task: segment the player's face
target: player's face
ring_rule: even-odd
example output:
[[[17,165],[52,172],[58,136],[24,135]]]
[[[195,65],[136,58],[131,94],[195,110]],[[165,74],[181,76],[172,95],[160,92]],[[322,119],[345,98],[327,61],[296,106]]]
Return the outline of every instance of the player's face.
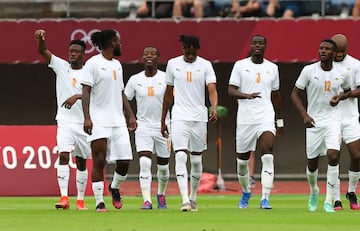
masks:
[[[264,38],[260,36],[256,36],[254,37],[253,37],[250,44],[251,54],[256,55],[258,55],[263,56],[266,48],[266,42]]]
[[[336,62],[340,62],[344,60],[345,57],[347,52],[346,47],[342,46],[338,46],[338,48],[336,52],[334,61]]]
[[[83,63],[84,56],[84,52],[83,47],[77,44],[72,44],[69,48],[69,62],[72,64],[76,64]]]
[[[195,61],[197,56],[198,56],[198,52],[199,50],[198,48],[191,47],[187,48],[183,48],[184,59],[186,63],[187,62],[191,63]]]
[[[158,63],[159,59],[159,55],[157,49],[153,47],[148,47],[144,49],[142,59],[145,66],[156,66]]]
[[[333,44],[332,44],[328,42],[323,42],[320,44],[319,51],[319,57],[321,61],[329,61],[334,59],[335,53],[333,49]]]
[[[116,37],[113,41],[113,47],[114,47],[113,51],[113,55],[116,56],[121,56],[122,52],[121,54],[121,46],[119,37]]]

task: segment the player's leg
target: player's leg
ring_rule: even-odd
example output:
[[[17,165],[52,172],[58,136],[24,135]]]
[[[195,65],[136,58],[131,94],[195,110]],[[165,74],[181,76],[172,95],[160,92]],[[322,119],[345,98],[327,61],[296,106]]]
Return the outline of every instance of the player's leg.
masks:
[[[274,176],[274,166],[273,147],[275,138],[274,133],[274,131],[264,131],[259,138],[259,147],[261,155],[262,168],[261,173],[262,195],[261,199],[260,208],[265,209],[269,209],[273,208],[269,205],[269,197],[273,186]]]
[[[59,164],[57,168],[57,180],[60,192],[60,198],[59,202],[55,204],[55,208],[69,209],[70,205],[68,195],[68,189],[70,174],[69,162],[70,154],[73,148],[74,140],[71,134],[71,129],[63,123],[58,122],[57,133],[56,137],[57,141],[59,156]]]
[[[317,210],[318,204],[319,189],[318,184],[318,169],[319,153],[326,153],[326,148],[323,142],[324,138],[322,129],[314,127],[310,129],[306,129],[306,151],[307,161],[306,176],[309,184],[310,190],[309,198],[308,203],[308,208],[311,213]]]
[[[85,200],[84,202],[86,188],[88,179],[88,171],[86,167],[86,159],[82,158],[83,157],[76,156],[76,163],[77,167],[76,174],[76,179],[77,195],[76,206],[78,210],[87,210],[87,208],[85,205]]]
[[[109,190],[112,195],[112,201],[113,205],[116,209],[120,209],[122,206],[122,199],[120,195],[120,188],[121,184],[126,180],[130,162],[133,159],[129,133],[126,127],[116,127],[112,129],[112,137],[109,142],[108,147],[109,149],[108,154],[106,159],[108,163],[116,162],[116,166],[111,184],[109,186]]]
[[[166,201],[166,191],[167,185],[169,181],[170,172],[169,169],[169,158],[167,158],[157,157],[157,173],[158,185],[157,194],[158,208],[161,209],[165,209],[167,208]]]
[[[193,122],[191,128],[191,134],[189,142],[190,149],[191,153],[190,158],[190,169],[191,167],[190,176],[190,186],[191,186],[189,198],[191,205],[191,211],[198,211],[197,204],[197,193],[200,182],[201,176],[203,172],[202,156],[202,152],[207,149],[207,137],[206,139],[207,131],[207,122]]]
[[[326,146],[327,152],[326,151],[328,161],[327,176],[326,199],[325,197],[324,210],[326,212],[335,212],[332,205],[332,201],[335,194],[337,193],[339,181],[339,169],[340,149],[340,145],[339,138],[341,135],[340,124],[333,124],[332,126],[328,126],[325,130],[324,137],[325,137],[324,141]]]
[[[251,191],[249,181],[249,159],[251,151],[255,150],[257,137],[256,138],[255,126],[251,125],[237,125],[236,132],[236,141],[237,163],[237,175],[239,183],[242,188],[242,195],[238,204],[238,208],[243,209],[248,207],[249,202],[251,195]]]
[[[58,210],[60,208],[65,209],[69,209],[70,205],[69,203],[68,192],[68,188],[70,173],[70,169],[68,164],[69,162],[69,152],[60,152],[59,157],[59,165],[57,168],[57,178],[58,184],[60,191],[60,198],[59,202],[55,204],[55,206]]]
[[[189,131],[189,124],[184,121],[172,121],[171,128],[172,139],[173,147],[175,151],[175,172],[178,185],[182,200],[182,204],[181,211],[191,211],[191,207],[189,199],[188,190],[188,182],[187,161],[187,157],[188,159],[187,153],[190,134]]]
[[[316,157],[312,159],[307,159],[306,176],[310,187],[310,191],[308,204],[308,208],[310,212],[312,212],[316,211],[318,204],[319,188],[317,183],[318,175],[318,164],[319,156]]]
[[[360,177],[360,140],[356,140],[356,141],[349,143],[348,146],[349,151],[350,155],[349,179],[348,189],[347,191],[346,198],[349,200],[350,204],[350,208],[354,210],[359,210],[359,207],[356,194],[356,190]]]
[[[96,207],[96,211],[99,212],[106,212],[107,210],[105,206],[104,199],[104,173],[105,161],[107,153],[107,139],[105,138],[99,138],[101,139],[96,139],[92,141],[91,142],[92,155],[93,167],[91,174],[92,182],[92,188],[95,199]]]
[[[77,168],[76,175],[77,197],[76,204],[76,208],[79,210],[87,210],[87,207],[85,205],[85,193],[87,185],[88,177],[88,170],[86,166],[87,160],[87,159],[91,159],[91,149],[89,144],[87,141],[87,134],[82,130],[83,125],[79,124],[73,132],[75,137],[76,141],[74,152],[73,154],[75,155]]]
[[[170,172],[169,169],[169,160],[171,152],[171,140],[163,137],[161,133],[157,132],[158,135],[154,134],[155,144],[155,151],[157,154],[157,172],[158,186],[157,193],[158,209],[165,209],[167,208],[166,201],[166,191],[167,185],[169,181]]]
[[[336,212],[333,208],[332,203],[333,197],[336,192],[338,186],[337,185],[339,181],[338,179],[339,177],[339,160],[340,154],[339,150],[332,149],[328,149],[327,154],[328,159],[327,176],[326,196],[324,206],[324,211],[327,212]]]
[[[141,208],[145,210],[152,209],[151,191],[152,175],[151,171],[152,161],[152,153],[149,151],[142,151],[140,152],[139,153],[139,168],[140,166],[139,178],[140,186],[143,198],[143,204]]]
[[[254,175],[255,173],[255,151],[251,151],[250,153],[249,164],[248,162],[249,170],[249,184],[251,188],[255,188],[256,182]]]

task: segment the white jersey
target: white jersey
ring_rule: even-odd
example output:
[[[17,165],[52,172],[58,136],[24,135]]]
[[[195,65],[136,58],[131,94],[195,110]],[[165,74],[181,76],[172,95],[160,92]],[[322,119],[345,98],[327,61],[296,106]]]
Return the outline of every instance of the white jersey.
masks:
[[[81,100],[77,100],[74,105],[72,105],[71,109],[67,109],[61,105],[63,104],[65,100],[74,95],[78,94],[82,94],[82,88],[79,80],[82,69],[75,70],[71,68],[70,63],[52,54],[51,57],[50,62],[48,66],[56,73],[56,85],[57,107],[57,114],[55,119],[58,121],[66,121],[70,122],[83,123],[84,119],[83,118],[82,105]]]
[[[340,91],[350,89],[349,77],[343,70],[335,67],[335,66],[329,71],[325,71],[321,68],[320,61],[315,63],[311,64],[305,66],[301,72],[300,75],[295,84],[296,87],[302,90],[306,89],[308,105],[307,108],[307,113],[313,118],[315,122],[315,126],[319,127],[331,125],[335,122],[340,122],[340,111],[338,106],[333,107],[329,104],[332,98],[340,93]]]
[[[123,104],[122,91],[124,90],[123,75],[123,71],[121,63],[117,59],[108,60],[104,58],[102,54],[98,54],[89,59],[86,63],[84,68],[84,72],[80,83],[91,87],[90,103],[89,108],[91,120],[97,126],[109,127],[126,126],[125,116],[123,110]]]
[[[171,120],[197,121],[208,122],[208,110],[205,104],[205,87],[211,83],[216,83],[216,78],[214,70],[211,63],[207,60],[198,56],[194,62],[190,63],[184,61],[183,55],[170,59],[167,64],[166,73],[166,84],[174,87],[174,103],[171,116]]]
[[[132,76],[131,76],[126,85],[125,90],[125,94],[130,101],[135,97],[137,106],[137,114],[136,114],[138,126],[144,126],[148,128],[161,129],[161,124],[162,108],[163,100],[166,88],[165,79],[165,74],[162,70],[157,70],[157,72],[154,76],[150,77],[145,76],[145,70]],[[167,121],[169,121],[169,116],[167,116]]]
[[[355,90],[359,85],[360,87],[360,61],[349,55],[346,55],[343,61],[339,62],[334,62],[334,66],[337,67],[343,68],[348,74],[350,79],[350,86],[352,90]],[[358,108],[358,101],[357,97],[355,98],[349,98],[340,102],[339,105],[341,112],[341,118],[343,122],[346,122],[353,121],[358,124],[359,115]]]
[[[275,122],[275,114],[273,105],[271,99],[271,95],[272,91],[279,90],[279,73],[277,65],[265,59],[261,64],[256,64],[252,62],[250,57],[240,60],[235,63],[230,76],[229,85],[237,86],[239,92],[250,94],[259,92],[261,97],[253,99],[238,99],[237,124],[254,124]]]

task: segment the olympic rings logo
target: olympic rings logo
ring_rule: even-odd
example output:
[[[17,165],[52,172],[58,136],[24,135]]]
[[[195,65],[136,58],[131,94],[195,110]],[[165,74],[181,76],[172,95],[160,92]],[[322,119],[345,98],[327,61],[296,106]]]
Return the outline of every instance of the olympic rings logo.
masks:
[[[86,55],[87,54],[94,52],[94,50],[98,50],[97,48],[92,45],[91,40],[91,35],[95,32],[101,31],[98,29],[93,29],[91,30],[87,33],[85,30],[81,29],[75,29],[71,34],[71,40],[80,40],[84,41],[87,45],[87,49],[85,51]]]

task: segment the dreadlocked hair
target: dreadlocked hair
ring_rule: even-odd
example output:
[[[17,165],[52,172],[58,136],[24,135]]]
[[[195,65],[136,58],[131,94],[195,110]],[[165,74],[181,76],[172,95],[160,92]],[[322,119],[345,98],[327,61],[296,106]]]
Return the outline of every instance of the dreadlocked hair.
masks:
[[[111,41],[111,39],[117,36],[116,30],[108,29],[100,32],[99,31],[95,32],[91,35],[91,40],[92,44],[100,50],[101,50],[107,46],[109,41]]]
[[[188,48],[192,47],[195,48],[200,49],[199,37],[191,35],[186,35],[182,34],[184,35],[180,35],[180,37],[179,41],[182,42],[183,46],[183,48]]]

